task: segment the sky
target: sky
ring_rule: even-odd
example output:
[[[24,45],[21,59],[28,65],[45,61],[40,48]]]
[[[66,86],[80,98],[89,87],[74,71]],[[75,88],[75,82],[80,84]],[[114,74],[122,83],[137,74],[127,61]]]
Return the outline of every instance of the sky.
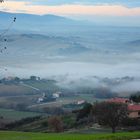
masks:
[[[104,19],[108,20],[108,19],[113,21],[115,16],[120,18],[120,21],[124,16],[126,20],[126,22],[130,20],[136,20],[132,22],[138,24],[140,23],[140,0],[5,0],[5,3],[1,4],[0,5],[0,10],[3,11],[21,13],[26,13],[43,15],[46,14],[53,14],[57,15],[66,16],[74,18],[78,18],[91,20],[96,17],[97,17],[98,20]]]

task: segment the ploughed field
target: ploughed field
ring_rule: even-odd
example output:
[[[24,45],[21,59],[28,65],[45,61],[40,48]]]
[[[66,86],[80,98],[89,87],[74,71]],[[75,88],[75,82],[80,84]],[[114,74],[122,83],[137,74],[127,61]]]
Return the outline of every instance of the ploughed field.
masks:
[[[0,139],[3,140],[26,140],[24,139],[29,140],[129,140],[136,139],[140,138],[140,132],[130,132],[124,133],[108,134],[62,134],[64,133],[60,134],[55,134],[39,133],[33,133],[17,132],[1,131],[0,132]]]

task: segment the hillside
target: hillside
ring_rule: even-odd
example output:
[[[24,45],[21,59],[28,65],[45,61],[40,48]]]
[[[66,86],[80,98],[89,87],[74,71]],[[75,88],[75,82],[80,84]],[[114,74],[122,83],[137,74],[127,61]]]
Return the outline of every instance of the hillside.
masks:
[[[22,34],[12,35],[6,36],[7,40],[7,44],[6,42],[7,47],[7,51],[6,51],[0,56],[3,60],[3,58],[6,60],[10,58],[14,61],[17,61],[17,58],[23,62],[24,65],[26,62],[37,61],[37,62],[49,60],[51,61],[59,59],[62,60],[67,57],[70,58],[90,51],[91,49],[85,46],[84,44],[80,43],[80,40],[78,41],[72,37],[56,36],[51,36],[38,34],[34,34],[30,33],[31,34]],[[2,44],[4,44],[5,45],[3,41]],[[16,53],[16,58],[15,56]]]

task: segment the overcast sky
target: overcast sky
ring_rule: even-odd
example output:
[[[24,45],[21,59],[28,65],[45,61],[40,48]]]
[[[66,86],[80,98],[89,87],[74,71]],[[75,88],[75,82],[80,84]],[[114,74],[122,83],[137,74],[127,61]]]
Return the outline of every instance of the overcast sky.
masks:
[[[53,14],[58,15],[71,17],[85,19],[92,20],[92,17],[97,17],[98,20],[101,20],[103,18],[107,20],[112,21],[113,21],[115,16],[119,19],[117,20],[122,20],[124,16],[127,23],[128,22],[132,22],[137,25],[140,24],[140,0],[5,0],[5,3],[1,4],[0,5],[0,10],[2,11],[23,13],[40,14],[40,15],[45,14]]]

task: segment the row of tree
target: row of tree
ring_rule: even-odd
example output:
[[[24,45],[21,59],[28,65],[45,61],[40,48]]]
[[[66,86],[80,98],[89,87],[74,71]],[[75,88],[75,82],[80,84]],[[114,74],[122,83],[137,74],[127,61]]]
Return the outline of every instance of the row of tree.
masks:
[[[80,110],[79,110],[72,112],[77,114],[77,117],[76,122],[78,122],[82,123],[81,119],[82,120],[83,120],[91,124],[91,123],[95,123],[95,122],[99,124],[104,126],[108,126],[111,127],[113,133],[117,132],[116,131],[116,129],[122,122],[122,121],[128,118],[128,113],[127,106],[126,104],[118,103],[104,102],[100,102],[102,103],[95,103],[94,105],[88,104],[90,103],[85,104],[85,106]],[[48,127],[49,125],[51,129],[56,132],[60,132],[64,130],[63,127],[63,122],[62,118],[57,116],[58,117],[50,117],[48,120]],[[85,119],[86,118],[88,119]]]
[[[55,116],[50,115],[52,116],[46,117],[42,116],[33,118],[28,118],[18,121],[15,122],[5,127],[8,130],[17,130],[17,129],[21,131],[34,131],[33,127],[32,129],[32,124],[33,126],[38,128],[39,127],[38,131],[41,132],[39,131],[45,130],[45,132],[61,132],[73,129],[75,129],[79,130],[79,128],[88,128],[98,123],[100,127],[109,127],[112,129],[112,133],[115,133],[117,129],[124,128],[127,130],[137,130],[139,129],[140,121],[139,119],[133,119],[128,117],[128,109],[127,104],[120,103],[102,102],[97,102],[94,104],[86,103],[82,109],[73,111],[72,113],[69,112]],[[25,125],[26,127],[28,123],[28,127],[26,129]],[[130,129],[127,128],[129,127]]]

